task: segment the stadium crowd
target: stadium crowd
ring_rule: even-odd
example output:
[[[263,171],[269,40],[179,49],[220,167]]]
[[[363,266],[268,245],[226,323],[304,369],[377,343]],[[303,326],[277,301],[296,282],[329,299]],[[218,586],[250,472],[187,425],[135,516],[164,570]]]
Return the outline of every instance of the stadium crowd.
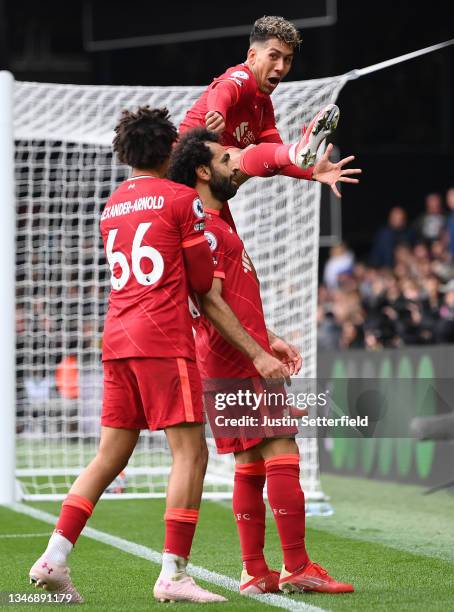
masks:
[[[358,261],[345,242],[332,247],[324,269],[318,297],[318,344],[320,350],[363,348],[372,351],[390,347],[454,342],[454,187],[446,192],[447,213],[444,209],[442,196],[438,193],[429,193],[425,199],[425,211],[410,224],[405,210],[397,206],[390,210],[386,225],[376,232],[368,258]]]

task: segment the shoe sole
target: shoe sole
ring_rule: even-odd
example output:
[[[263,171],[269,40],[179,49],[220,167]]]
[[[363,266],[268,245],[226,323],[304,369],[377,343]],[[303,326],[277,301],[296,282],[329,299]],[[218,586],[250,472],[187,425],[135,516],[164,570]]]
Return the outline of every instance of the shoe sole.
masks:
[[[330,109],[326,110],[315,123],[311,131],[308,144],[304,148],[297,156],[297,164],[301,169],[306,169],[314,164],[316,159],[317,151],[320,145],[325,138],[335,131],[337,126],[340,114],[339,108],[334,104]]]
[[[209,604],[224,603],[224,601],[217,601],[208,600],[210,601],[182,598],[178,598],[172,599],[164,597],[160,598],[155,597],[154,599],[159,603],[168,604],[178,603],[201,604]]]
[[[273,593],[279,592],[279,589],[275,590],[267,589],[264,590],[254,586],[250,587],[245,588],[247,589],[240,589],[239,591],[240,595],[260,594]]]
[[[170,603],[183,602],[199,604],[222,603],[227,600],[213,600],[191,599],[191,598],[175,596],[176,597],[170,597],[166,595],[154,594],[154,599],[159,603]]]
[[[351,593],[355,591],[353,590],[338,591],[318,590],[314,589],[316,588],[306,587],[303,585],[296,585],[292,583],[282,583],[279,587],[280,591],[286,594],[290,594],[312,592],[318,593],[333,594]]]

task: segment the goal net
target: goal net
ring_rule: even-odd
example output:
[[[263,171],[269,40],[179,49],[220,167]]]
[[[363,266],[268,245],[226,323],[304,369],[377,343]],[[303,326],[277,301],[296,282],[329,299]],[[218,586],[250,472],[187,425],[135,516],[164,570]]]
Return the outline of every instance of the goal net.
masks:
[[[198,87],[125,87],[64,85],[16,82],[14,98],[15,166],[17,220],[16,249],[17,401],[17,445],[16,476],[22,499],[53,499],[63,496],[78,473],[96,453],[102,396],[101,339],[110,281],[98,226],[100,215],[109,194],[128,176],[128,168],[118,164],[111,152],[113,129],[122,109],[142,105],[167,106],[176,125],[202,90]],[[261,280],[262,296],[268,325],[297,346],[304,356],[302,377],[316,378],[316,309],[320,184],[283,177],[251,180],[244,185],[231,203],[234,218]],[[346,77],[335,78],[282,84],[273,96],[279,129],[285,142],[295,142],[302,127],[323,104],[335,101]],[[126,471],[109,490],[111,496],[164,496],[169,467],[169,455],[163,433],[143,432]],[[210,456],[204,496],[228,496],[232,489],[233,473],[231,456],[216,456],[213,440],[208,439]],[[302,479],[308,499],[323,499],[319,482],[317,443],[315,439],[300,440],[302,455]]]

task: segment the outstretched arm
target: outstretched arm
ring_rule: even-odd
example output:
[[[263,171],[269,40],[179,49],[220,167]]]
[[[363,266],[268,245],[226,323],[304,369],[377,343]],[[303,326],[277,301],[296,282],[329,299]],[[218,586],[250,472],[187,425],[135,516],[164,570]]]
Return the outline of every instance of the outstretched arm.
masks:
[[[329,156],[333,150],[333,146],[330,142],[327,147],[325,152],[321,159],[313,166],[313,179],[321,183],[329,185],[336,196],[340,198],[341,196],[336,184],[338,182],[352,183],[356,184],[360,181],[356,178],[350,178],[350,175],[360,174],[363,170],[359,169],[344,169],[344,166],[355,159],[353,155],[345,158],[336,163],[334,163],[329,160]]]

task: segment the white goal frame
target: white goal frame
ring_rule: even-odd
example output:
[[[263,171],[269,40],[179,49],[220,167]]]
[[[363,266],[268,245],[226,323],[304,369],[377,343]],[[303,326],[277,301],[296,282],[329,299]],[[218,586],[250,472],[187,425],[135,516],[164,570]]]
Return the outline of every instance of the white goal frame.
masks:
[[[0,485],[0,503],[11,503],[16,496],[31,500],[62,499],[63,493],[23,493],[15,479],[30,475],[36,479],[58,475],[72,479],[82,467],[64,466],[57,471],[51,462],[15,470],[15,344],[14,323],[15,307],[14,246],[15,210],[14,183],[14,138],[20,142],[60,141],[108,147],[111,140],[111,130],[122,107],[148,103],[157,106],[154,95],[173,112],[171,96],[182,96],[185,89],[192,89],[187,98],[194,98],[201,88],[160,88],[56,85],[33,83],[16,83],[16,90],[12,74],[2,72],[0,76],[1,123],[3,127],[0,148],[0,187],[6,212],[1,227],[1,243],[8,280],[2,295],[2,327],[4,331],[2,350],[4,406],[7,417],[0,431],[0,457],[5,477]],[[281,334],[286,327],[290,329],[290,340],[309,351],[304,361],[302,375],[310,380],[316,377],[315,318],[316,310],[320,184],[283,177],[276,177],[266,180],[262,189],[257,183],[264,179],[255,179],[242,187],[241,197],[245,204],[238,212],[240,232],[261,276],[261,268],[268,271],[266,287],[262,286],[262,296],[268,324]],[[279,125],[279,106],[282,101],[286,106],[282,120],[288,125],[283,139],[290,143],[297,139],[302,120],[307,122],[321,104],[335,101],[340,90],[348,79],[343,75],[336,77],[281,85],[277,105]],[[219,482],[219,491],[205,491],[204,498],[230,497],[233,475],[231,456],[220,459],[212,452],[212,472],[208,471],[206,483]],[[320,502],[325,499],[318,479],[317,440],[298,441],[307,454],[302,462],[302,479],[310,462],[314,460],[315,479],[305,488],[308,501]],[[84,126],[84,117],[80,115],[78,92],[80,86],[82,99],[96,100],[97,107],[104,110],[103,99],[108,106],[102,118],[91,114],[87,117],[88,127]],[[293,305],[287,308],[288,296],[293,295],[295,278],[305,289],[304,299],[300,300],[301,311],[292,311]],[[15,90],[18,117],[24,110],[27,122],[32,118],[33,129],[28,133],[17,120],[14,133],[13,99]],[[56,121],[58,136],[47,129],[44,115],[53,104],[59,107]],[[140,477],[146,472],[153,476],[155,467],[146,468],[142,463],[127,468],[127,476]],[[164,492],[143,492],[106,495],[116,499],[131,497],[162,497]],[[280,198],[278,219],[267,218],[260,207],[274,215],[274,198]],[[62,111],[70,97],[74,102],[71,118],[66,121]],[[282,246],[273,261],[274,235],[279,230]],[[283,272],[289,260],[295,275],[287,278]],[[300,215],[300,221],[285,224],[296,212]],[[45,93],[36,97],[37,111],[33,102],[33,94],[41,89]],[[39,443],[40,431],[33,431],[33,444]],[[311,244],[309,250],[299,248],[304,240]],[[159,474],[164,477],[169,471],[164,465]],[[260,251],[260,243],[267,245],[268,251]],[[304,327],[298,338],[291,335]],[[266,185],[268,190],[265,202],[263,194]],[[112,96],[119,95],[116,106]],[[302,99],[308,101],[305,108]],[[182,117],[173,117],[176,122]],[[291,185],[299,184],[296,190]]]
[[[15,500],[15,417],[16,413],[15,390],[15,217],[14,168],[13,109],[13,96],[14,80],[12,74],[6,71],[0,71],[0,201],[1,205],[0,240],[0,255],[3,279],[0,300],[1,347],[0,352],[0,387],[2,395],[2,402],[0,436],[0,462],[2,473],[0,480],[0,504],[9,504]]]

